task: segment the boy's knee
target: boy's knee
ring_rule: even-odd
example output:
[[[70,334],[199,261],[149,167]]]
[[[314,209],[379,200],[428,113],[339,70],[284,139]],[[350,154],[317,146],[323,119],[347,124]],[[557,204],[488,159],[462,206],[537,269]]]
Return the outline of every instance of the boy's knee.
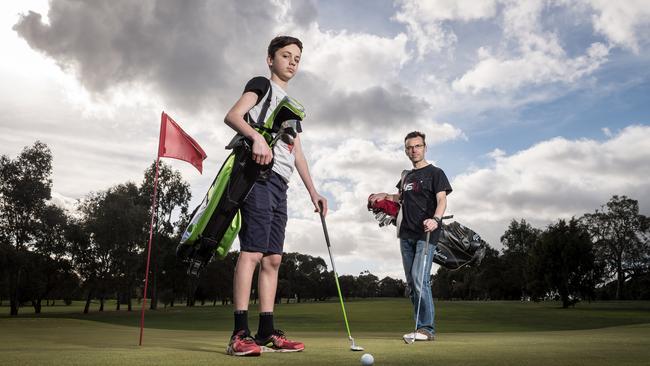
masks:
[[[261,262],[263,256],[262,253],[252,252],[240,252],[239,256],[238,261],[242,261],[247,263],[248,264],[254,264],[256,265]]]
[[[279,255],[267,255],[269,256],[264,256],[262,259],[262,265],[263,269],[273,270],[277,271],[279,269],[281,262],[281,256]]]

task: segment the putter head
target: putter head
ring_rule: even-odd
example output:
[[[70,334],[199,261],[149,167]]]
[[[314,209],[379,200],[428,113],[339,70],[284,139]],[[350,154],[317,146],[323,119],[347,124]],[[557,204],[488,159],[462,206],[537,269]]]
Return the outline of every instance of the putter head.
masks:
[[[403,339],[406,344],[413,344],[415,341],[415,333],[410,333],[403,336]]]
[[[352,343],[351,348],[350,346],[351,351],[363,351],[364,349],[363,347],[356,345],[353,338],[351,336],[350,339]]]

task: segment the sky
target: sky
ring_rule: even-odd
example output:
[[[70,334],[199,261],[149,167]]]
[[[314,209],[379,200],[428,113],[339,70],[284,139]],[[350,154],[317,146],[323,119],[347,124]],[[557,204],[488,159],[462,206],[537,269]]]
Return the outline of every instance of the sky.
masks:
[[[380,228],[365,206],[369,193],[394,191],[402,170],[412,167],[404,152],[403,137],[415,129],[427,133],[427,160],[445,171],[453,188],[447,211],[455,220],[476,230],[492,247],[501,250],[500,238],[511,221],[524,219],[541,229],[560,219],[575,218],[598,209],[616,194],[638,199],[641,213],[650,215],[650,0],[608,1],[416,0],[320,1],[296,0],[251,1],[165,0],[119,1],[27,1],[0,3],[0,40],[4,50],[0,65],[0,154],[14,157],[37,140],[47,143],[53,154],[53,202],[70,210],[88,194],[130,181],[140,184],[145,169],[155,160],[161,111],[167,111],[204,149],[208,155],[202,175],[187,163],[169,159],[164,161],[180,171],[193,190],[192,207],[198,205],[228,153],[224,148],[234,133],[222,120],[251,77],[270,75],[265,63],[267,43],[276,35],[294,35],[305,44],[298,73],[290,83],[287,92],[305,106],[307,114],[301,138],[317,190],[328,198],[330,209],[327,221],[338,272],[355,276],[366,269],[378,276],[404,278],[395,228]],[[320,221],[297,174],[289,184],[289,218],[284,249],[328,258]]]

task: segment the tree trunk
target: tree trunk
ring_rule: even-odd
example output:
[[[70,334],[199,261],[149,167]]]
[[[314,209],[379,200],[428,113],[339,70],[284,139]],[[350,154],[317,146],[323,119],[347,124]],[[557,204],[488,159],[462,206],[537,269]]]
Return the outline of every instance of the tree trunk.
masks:
[[[10,276],[9,277],[10,285],[9,283],[10,289],[10,316],[17,316],[19,307],[19,290],[20,278],[22,269],[19,266],[14,277],[13,271],[9,270]]]
[[[621,300],[623,297],[623,287],[625,279],[624,274],[622,267],[622,266],[619,265],[617,269],[617,275],[616,296],[616,300]]]
[[[133,292],[133,285],[131,284],[129,284],[127,292],[128,297],[127,298],[127,308],[130,313],[132,310],[132,296],[131,296]]]
[[[103,294],[100,298],[100,306],[99,311],[102,312],[104,311],[104,297]]]
[[[36,300],[32,300],[32,304],[34,308],[35,312],[35,314],[39,314],[41,313],[42,305],[42,301],[40,298]]]
[[[89,308],[92,296],[92,289],[89,289],[87,295],[86,301],[83,314],[88,314],[89,310]]]
[[[116,307],[116,311],[119,311],[120,309],[121,302],[122,298],[121,297],[122,295],[118,292],[116,296],[117,300],[116,303],[117,301]]]
[[[155,258],[152,260],[154,261],[153,270],[151,274],[152,276],[151,296],[150,301],[150,309],[152,310],[156,310],[157,308],[157,264]]]

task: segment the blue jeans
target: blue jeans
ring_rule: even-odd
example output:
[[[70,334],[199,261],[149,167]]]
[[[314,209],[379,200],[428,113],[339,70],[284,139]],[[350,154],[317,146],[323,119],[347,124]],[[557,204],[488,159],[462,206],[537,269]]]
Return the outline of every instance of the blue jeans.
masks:
[[[435,335],[434,316],[435,311],[432,297],[430,275],[432,264],[432,256],[435,250],[436,244],[429,243],[426,263],[424,263],[424,285],[423,282],[423,259],[426,242],[425,240],[407,239],[400,239],[400,247],[403,265],[408,286],[411,290],[410,294],[410,298],[413,305],[414,319],[417,325],[417,329],[423,329]],[[415,319],[417,313],[420,294],[422,292],[418,319]]]

